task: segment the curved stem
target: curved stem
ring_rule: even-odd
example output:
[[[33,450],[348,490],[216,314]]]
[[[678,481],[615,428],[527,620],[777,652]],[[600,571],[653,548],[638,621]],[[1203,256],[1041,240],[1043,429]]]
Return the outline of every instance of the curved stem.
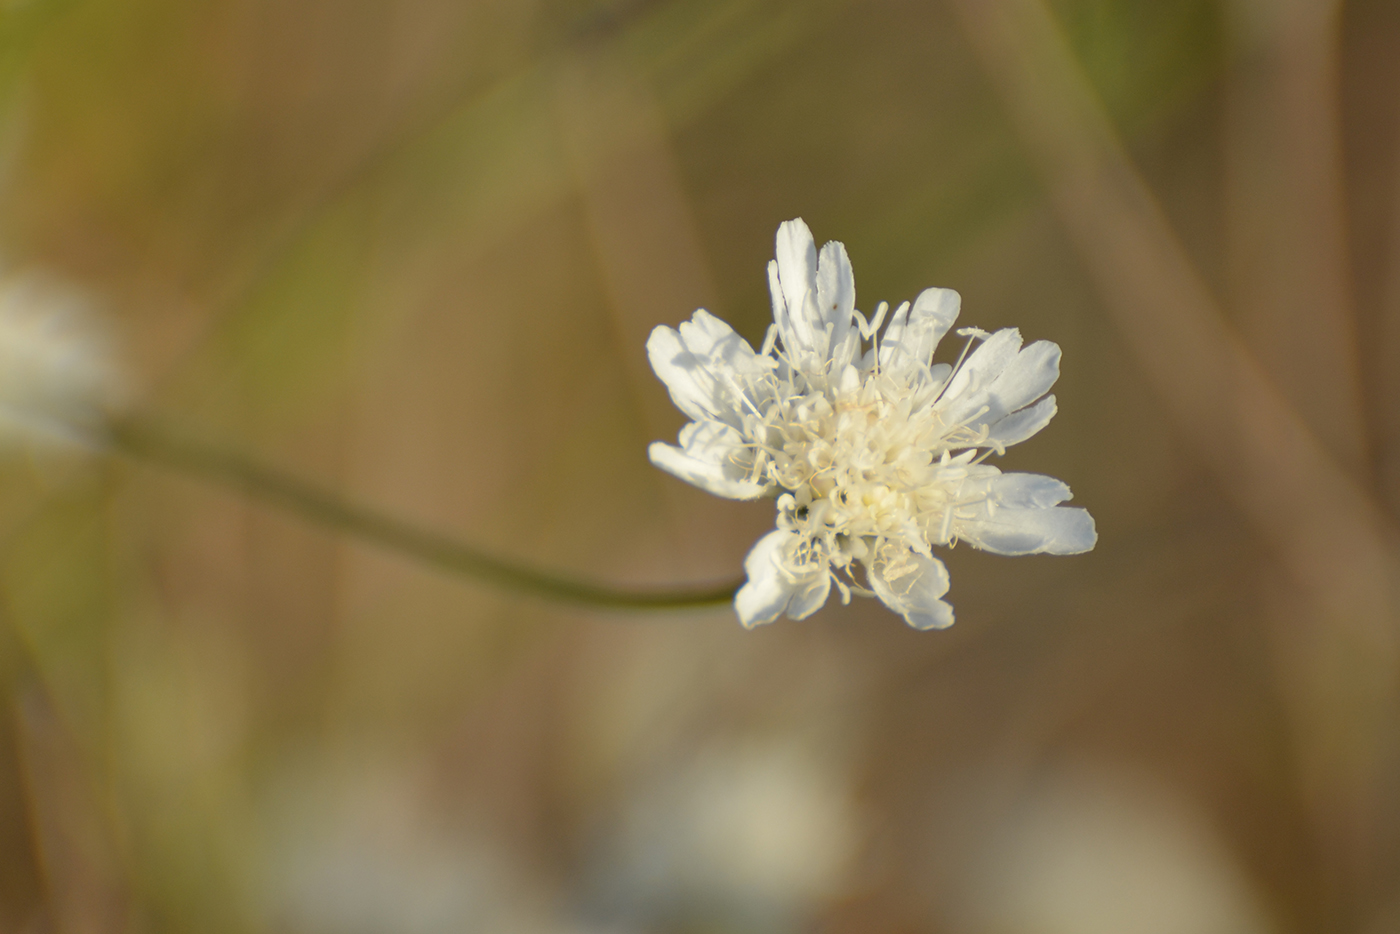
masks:
[[[332,493],[260,463],[240,453],[201,442],[143,420],[127,419],[113,422],[110,437],[115,448],[129,456],[235,489],[249,496],[323,526],[404,555],[441,570],[469,577],[491,585],[554,601],[601,608],[643,610],[679,609],[721,605],[732,601],[738,582],[700,589],[633,590],[600,585],[517,564],[440,534],[345,500]]]

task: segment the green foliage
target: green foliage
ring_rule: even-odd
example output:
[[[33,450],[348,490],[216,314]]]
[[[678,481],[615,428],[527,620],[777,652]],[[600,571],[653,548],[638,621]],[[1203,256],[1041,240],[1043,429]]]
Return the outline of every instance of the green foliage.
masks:
[[[11,533],[0,554],[0,581],[5,625],[12,627],[24,657],[20,667],[45,684],[72,728],[90,742],[104,729],[107,692],[107,655],[115,608],[111,577],[112,544],[107,523],[111,487],[105,480],[92,479],[47,497],[29,518]]]
[[[334,202],[297,234],[291,247],[274,257],[241,306],[219,326],[212,342],[222,366],[214,371],[226,374],[238,385],[243,414],[267,426],[292,423],[324,404],[328,394],[340,389],[352,351],[356,324],[368,301],[367,288],[374,267],[377,213],[372,197],[361,193]]]
[[[1223,28],[1221,5],[1213,0],[1168,0],[1144,3],[1134,0],[1059,0],[1053,4],[1060,23],[1081,62],[1112,115],[1129,137],[1168,118],[1202,91],[1218,75],[1223,61]]]

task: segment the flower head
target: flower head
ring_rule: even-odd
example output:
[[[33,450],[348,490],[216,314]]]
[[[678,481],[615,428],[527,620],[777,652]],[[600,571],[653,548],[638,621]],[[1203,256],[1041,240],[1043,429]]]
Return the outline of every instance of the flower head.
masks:
[[[93,314],[87,296],[64,282],[36,271],[0,278],[0,448],[93,446],[102,442],[108,416],[118,394],[120,379],[106,338]]]
[[[950,289],[929,288],[891,313],[882,302],[869,320],[856,309],[852,270],[843,244],[829,241],[819,252],[804,221],[783,222],[768,270],[774,319],[760,352],[703,308],[677,329],[657,326],[646,344],[652,367],[691,422],[680,431],[678,446],[654,442],[648,451],[653,464],[716,495],[736,499],[777,497],[777,528],[757,542],[744,562],[748,580],[735,597],[736,612],[748,628],[786,615],[801,620],[823,606],[834,585],[845,603],[853,593],[877,597],[917,629],[951,626],[948,572],[932,549],[961,541],[998,554],[1073,554],[1090,550],[1097,539],[1092,517],[1084,509],[1060,506],[1072,496],[1064,483],[1038,474],[1004,473],[984,461],[1041,430],[1056,413],[1055,397],[1046,394],[1058,377],[1059,346],[1045,340],[1023,346],[1018,330],[959,330],[970,342],[956,365],[931,363],[934,350],[957,319],[961,297]]]

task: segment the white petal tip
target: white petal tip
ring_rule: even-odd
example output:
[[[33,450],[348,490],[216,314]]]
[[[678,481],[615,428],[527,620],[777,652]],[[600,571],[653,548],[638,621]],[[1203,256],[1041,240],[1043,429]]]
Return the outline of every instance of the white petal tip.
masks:
[[[924,599],[919,605],[907,607],[902,615],[908,625],[912,628],[922,631],[947,629],[953,625],[955,619],[952,605],[941,599]],[[947,588],[941,581],[937,586],[946,593]]]
[[[736,606],[736,615],[738,615],[741,626],[746,630],[753,630],[759,627],[768,625],[775,621],[777,617],[776,615],[770,618],[750,619],[745,619]]]
[[[951,606],[946,603],[942,605],[945,609],[935,613],[927,614],[911,614],[905,616],[905,620],[909,626],[919,631],[942,630],[951,627],[955,621],[954,614]]]
[[[1052,553],[1062,555],[1069,555],[1087,553],[1095,548],[1098,537],[1095,523],[1091,514],[1086,509],[1074,508],[1074,511],[1082,516],[1074,523],[1072,531],[1064,535],[1062,539],[1057,542],[1057,550]],[[1069,509],[1072,507],[1059,507],[1063,509]]]

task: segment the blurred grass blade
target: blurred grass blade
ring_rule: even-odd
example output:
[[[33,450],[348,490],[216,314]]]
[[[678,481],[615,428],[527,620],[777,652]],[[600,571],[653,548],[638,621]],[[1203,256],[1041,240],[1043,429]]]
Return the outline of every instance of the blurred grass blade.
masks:
[[[1400,579],[1396,532],[1374,500],[1339,464],[1281,393],[1235,334],[1128,155],[1096,94],[1041,0],[989,4],[974,0],[955,0],[954,5],[1044,178],[1054,205],[1114,321],[1181,430],[1248,520],[1260,531],[1301,594],[1300,630],[1280,637],[1295,669],[1289,673],[1302,782],[1335,879],[1357,878],[1356,868],[1375,858],[1387,832],[1373,816],[1393,785],[1397,743],[1392,727],[1400,695],[1396,581]]]
[[[1396,567],[1395,530],[1381,519],[1375,503],[1343,470],[1282,397],[1226,323],[1208,287],[1181,247],[1043,6],[1034,0],[992,5],[960,0],[955,3],[1043,174],[1059,214],[1101,292],[1106,307],[1199,456],[1215,470],[1247,516],[1268,535],[1287,567],[1316,598],[1348,619],[1378,645],[1393,650],[1391,575]],[[1294,505],[1290,511],[1278,510],[1280,501]]]
[[[1341,5],[1334,0],[1281,4],[1268,0],[1232,0],[1229,5],[1236,49],[1226,104],[1226,223],[1229,241],[1230,299],[1243,337],[1284,396],[1342,466],[1354,475],[1366,477],[1367,445],[1347,238],[1337,67]],[[1290,378],[1302,371],[1311,374],[1306,381]]]

